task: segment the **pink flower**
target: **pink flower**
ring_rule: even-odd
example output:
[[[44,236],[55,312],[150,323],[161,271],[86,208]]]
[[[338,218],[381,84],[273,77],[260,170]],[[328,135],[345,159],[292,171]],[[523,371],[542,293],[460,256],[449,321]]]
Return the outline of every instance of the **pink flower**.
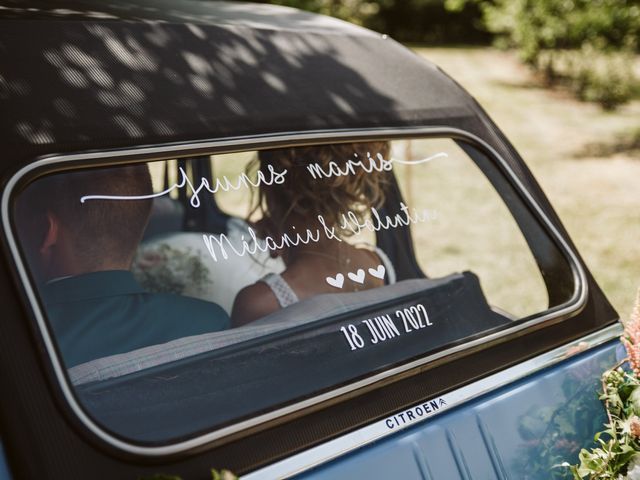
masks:
[[[637,438],[640,437],[640,418],[636,416],[632,416],[629,423],[630,432],[633,436]]]
[[[627,351],[630,365],[636,376],[640,376],[640,288],[638,292],[634,308],[629,319],[625,324],[624,334],[621,340]]]

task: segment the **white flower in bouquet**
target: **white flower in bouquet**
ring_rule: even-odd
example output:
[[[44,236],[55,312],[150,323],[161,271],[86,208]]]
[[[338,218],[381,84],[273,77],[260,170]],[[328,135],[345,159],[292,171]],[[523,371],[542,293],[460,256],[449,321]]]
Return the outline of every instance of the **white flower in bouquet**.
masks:
[[[628,465],[627,470],[626,480],[640,480],[640,453],[633,456]]]
[[[640,387],[634,389],[629,398],[628,401],[632,408],[635,415],[640,415]]]
[[[207,289],[211,285],[210,272],[198,252],[193,252],[190,248],[180,249],[174,248],[165,243],[159,243],[140,248],[133,263],[132,272],[142,287],[149,292],[182,294],[196,297]]]

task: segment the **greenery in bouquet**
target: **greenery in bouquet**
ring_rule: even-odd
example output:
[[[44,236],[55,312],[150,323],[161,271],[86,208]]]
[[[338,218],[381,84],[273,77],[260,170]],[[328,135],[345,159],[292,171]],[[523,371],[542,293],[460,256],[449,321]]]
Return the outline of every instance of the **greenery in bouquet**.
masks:
[[[576,458],[581,448],[587,448],[593,445],[593,433],[599,430],[605,421],[606,417],[594,391],[593,372],[602,371],[610,365],[610,356],[581,367],[569,369],[562,381],[562,390],[566,401],[561,405],[552,402],[549,406],[535,402],[518,418],[518,432],[523,441],[518,447],[518,452],[513,461],[514,478],[525,480],[541,479],[550,480],[565,480],[568,473],[567,469],[556,468],[549,471],[549,466],[558,464],[569,458]]]
[[[571,465],[566,462],[560,465],[569,469],[575,479],[602,480],[606,479],[619,480],[640,480],[640,290],[633,312],[625,327],[624,334],[621,340],[627,350],[628,358],[622,361],[629,366],[619,364],[602,375],[602,393],[600,397],[604,404],[608,420],[603,431],[597,433],[595,437],[596,447],[589,449],[582,449],[579,455],[579,465]]]
[[[149,292],[162,293],[171,293],[184,295],[197,296],[205,291],[212,283],[209,277],[209,270],[199,255],[188,248],[182,249],[174,248],[164,243],[145,246],[140,249],[133,263],[132,272],[143,288]]]

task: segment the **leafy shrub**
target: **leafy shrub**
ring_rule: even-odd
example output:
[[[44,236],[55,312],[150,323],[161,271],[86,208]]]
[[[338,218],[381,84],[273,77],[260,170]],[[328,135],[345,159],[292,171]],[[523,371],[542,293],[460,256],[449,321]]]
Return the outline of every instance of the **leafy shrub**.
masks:
[[[568,87],[575,95],[580,100],[598,103],[606,110],[612,110],[625,103],[637,95],[638,81],[633,72],[634,55],[627,52],[602,52],[590,46],[586,46],[579,50],[557,51],[546,51],[539,53],[538,62],[546,81],[550,84],[562,84]]]
[[[612,110],[630,100],[634,92],[635,79],[629,62],[610,54],[609,55],[590,57],[583,54],[577,66],[570,76],[571,88],[581,100],[599,103],[605,110]]]
[[[486,44],[490,43],[492,34],[482,28],[482,14],[478,5],[472,2],[456,11],[445,9],[445,0],[256,0],[260,2],[283,5],[332,16],[387,34],[397,40],[404,42],[427,42],[433,44],[459,43]]]
[[[606,109],[612,109],[630,100],[638,87],[633,74],[633,55],[640,51],[640,5],[637,0],[447,0],[446,7],[457,10],[469,2],[477,3],[481,7],[486,28],[496,35],[499,44],[517,49],[523,61],[542,74],[549,85],[559,81],[569,86],[578,98],[599,103]]]
[[[618,51],[622,50],[637,51],[640,47],[640,6],[637,0],[446,0],[446,6],[453,10],[461,8],[467,3],[472,2],[480,4],[484,17],[485,26],[490,31],[506,40],[510,46],[517,47],[526,63],[536,64],[540,53],[549,49],[556,50],[579,49],[588,44],[601,51]]]

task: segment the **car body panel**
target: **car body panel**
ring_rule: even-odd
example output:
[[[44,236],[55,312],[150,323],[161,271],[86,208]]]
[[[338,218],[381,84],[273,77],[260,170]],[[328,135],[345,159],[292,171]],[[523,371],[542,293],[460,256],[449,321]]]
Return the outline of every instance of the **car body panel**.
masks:
[[[0,442],[0,480],[11,480],[11,476],[8,463],[8,460],[1,441]]]
[[[419,478],[430,480],[443,478],[464,480],[485,478],[545,480],[552,478],[553,466],[564,461],[577,461],[577,448],[592,444],[593,427],[597,428],[606,422],[606,417],[597,393],[600,388],[600,377],[603,371],[615,365],[618,343],[615,339],[606,343],[463,404],[408,428],[399,433],[393,434],[295,477],[316,480],[328,478]],[[578,419],[586,420],[585,425],[574,425]]]

